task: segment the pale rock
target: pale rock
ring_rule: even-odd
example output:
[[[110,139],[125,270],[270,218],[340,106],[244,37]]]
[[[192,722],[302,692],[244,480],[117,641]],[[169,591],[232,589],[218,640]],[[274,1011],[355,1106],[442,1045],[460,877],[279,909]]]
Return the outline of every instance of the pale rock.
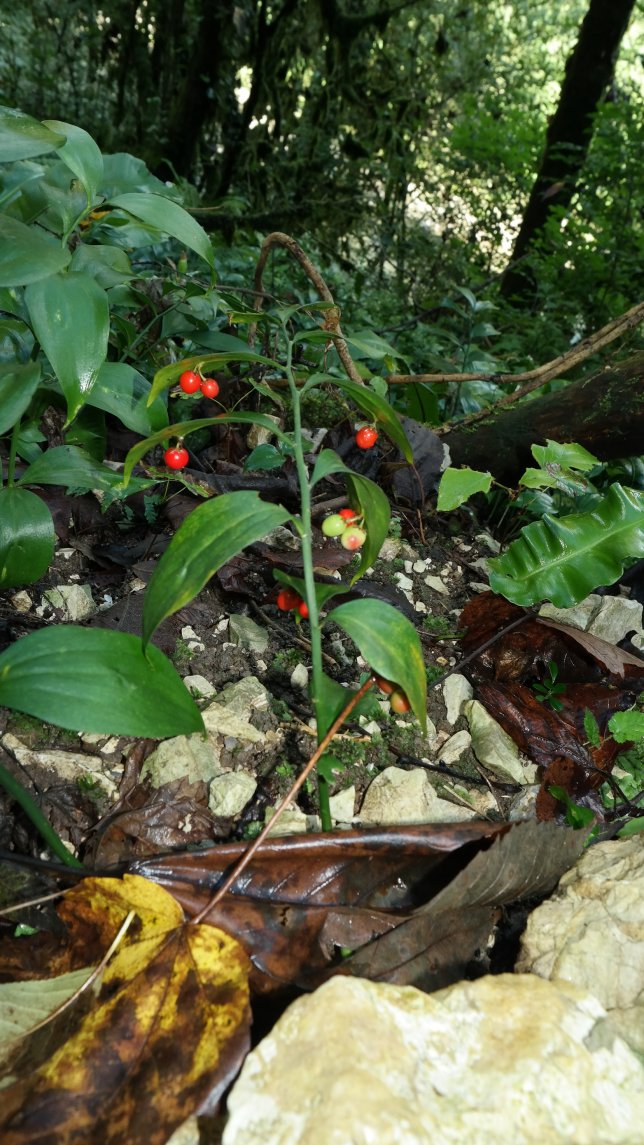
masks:
[[[195,1114],[187,1119],[172,1133],[171,1137],[167,1139],[166,1145],[200,1145],[201,1136],[198,1117]]]
[[[224,773],[214,778],[210,785],[208,803],[210,811],[217,816],[234,817],[240,814],[257,789],[257,782],[252,776],[243,771]]]
[[[424,614],[427,614],[428,610],[427,605],[423,602],[419,600],[415,602],[414,607],[416,612]]]
[[[11,603],[17,612],[22,613],[28,612],[32,607],[32,600],[28,593],[24,590],[21,590],[10,597]]]
[[[224,705],[232,713],[248,721],[253,711],[263,712],[269,710],[270,704],[270,693],[257,677],[251,675],[225,686],[218,696],[218,702]]]
[[[205,651],[205,645],[199,638],[197,634],[192,626],[184,626],[181,630],[181,637],[186,643],[190,651]]]
[[[217,634],[221,634],[227,631],[229,627],[230,622],[228,617],[222,617],[216,624],[214,630]]]
[[[372,782],[367,791],[357,818],[362,826],[462,821],[475,817],[475,813],[456,806],[438,796],[426,772],[419,767],[408,771],[392,766],[384,769]]]
[[[623,597],[607,596],[603,597],[598,594],[591,594],[578,604],[568,609],[559,609],[550,604],[544,604],[539,611],[540,616],[582,629],[612,644],[617,644],[624,639],[629,632],[635,632],[637,636],[642,637],[643,607],[641,603]]]
[[[492,792],[486,788],[478,789],[471,789],[456,783],[446,783],[441,789],[459,803],[474,811],[478,817],[485,817],[491,812],[497,813],[499,809],[498,804]]]
[[[211,682],[201,675],[196,674],[187,676],[183,678],[184,684],[193,696],[206,698],[216,695],[216,690]]]
[[[88,584],[57,585],[44,592],[45,599],[56,608],[61,609],[64,621],[75,622],[85,619],[97,611],[97,607],[93,599],[91,588]]]
[[[226,738],[230,744],[240,740],[245,745],[264,742],[266,737],[247,721],[216,700],[201,712],[207,735],[205,742],[200,733],[175,737],[161,742],[145,762],[140,777],[149,779],[153,787],[157,788],[176,779],[186,776],[190,782],[204,781],[208,783],[224,771],[220,761],[222,751],[226,746]]]
[[[248,432],[246,440],[249,449],[253,449],[260,445],[268,443],[274,435],[274,431],[262,425],[253,424]],[[264,415],[273,422],[276,429],[280,428],[282,424],[280,417],[275,415],[268,414]]]
[[[425,572],[426,572],[428,566],[426,560],[418,560],[412,563],[412,571],[419,574]]]
[[[378,739],[382,739],[382,730],[379,724],[375,720],[371,720],[364,716],[357,717],[360,726],[364,729],[365,733],[373,738]]]
[[[308,816],[296,806],[289,806],[284,811],[277,822],[269,833],[269,837],[306,833],[311,830],[319,830],[319,820],[314,816]],[[269,821],[274,813],[276,807],[267,807],[265,814],[265,822]]]
[[[410,986],[397,986],[339,975],[291,1004],[268,1034],[248,1056],[227,1100],[228,1116],[221,1145],[493,1145],[639,1145],[644,1115],[644,1068],[622,1039],[602,1037],[605,1012],[594,996],[565,982],[550,983],[532,975],[498,975],[456,984],[428,995]]]
[[[449,724],[454,726],[460,715],[464,703],[473,697],[473,689],[466,677],[459,673],[452,673],[444,682],[442,686],[444,700],[446,707],[446,717]]]
[[[242,648],[246,648],[260,656],[264,654],[268,646],[269,639],[267,630],[261,627],[250,618],[242,614],[234,614],[229,617],[230,622],[229,629],[231,642]]]
[[[419,554],[413,547],[406,542],[402,542],[400,552],[404,560],[410,560],[412,563],[419,559]]]
[[[591,594],[572,608],[559,608],[550,603],[543,604],[539,610],[539,616],[585,630],[599,609],[602,598],[596,594]]]
[[[59,547],[56,554],[66,560],[69,560],[73,558],[77,550],[72,547]]]
[[[140,592],[146,589],[147,586],[145,581],[140,578],[136,577],[132,577],[128,583],[128,592],[133,593]]]
[[[526,786],[513,797],[508,809],[508,819],[511,821],[516,821],[536,818],[536,800],[541,787],[540,785],[529,782]]]
[[[484,582],[472,581],[469,585],[470,589],[478,593],[489,592],[489,584]]]
[[[562,878],[554,894],[529,915],[517,969],[529,971],[549,979],[564,979],[592,991],[609,1013],[612,1025],[639,1053],[644,1053],[644,836],[636,835],[629,839],[594,844]]]
[[[74,783],[84,776],[89,776],[96,781],[110,798],[117,798],[117,783],[104,771],[105,763],[101,757],[80,752],[57,750],[33,750],[12,734],[8,733],[1,738],[0,742],[15,758],[28,773],[37,767],[51,776],[51,782]]]
[[[300,662],[296,665],[291,674],[290,679],[291,686],[299,690],[305,690],[308,686],[309,673],[305,665]]]
[[[356,790],[354,785],[345,789],[330,797],[329,801],[331,816],[335,823],[351,823],[354,816]]]
[[[412,591],[414,586],[410,577],[401,572],[397,572],[393,574],[393,579],[398,587],[404,592],[407,593]]]
[[[267,544],[272,548],[282,551],[299,551],[301,544],[299,537],[284,526],[279,525],[263,538],[263,544]]]
[[[468,700],[463,707],[472,739],[472,748],[479,762],[501,779],[521,784],[526,782],[525,774],[519,758],[519,749],[511,738],[489,714],[478,700]]]
[[[424,578],[424,584],[436,592],[442,595],[449,595],[449,589],[439,577],[433,575],[429,575]]]
[[[234,706],[230,707],[220,702],[219,698],[202,711],[202,716],[209,739],[214,736],[227,736],[253,744],[261,743],[264,739],[264,735],[245,719],[243,714],[239,715],[234,711]],[[196,737],[201,738],[197,732]],[[226,689],[220,695],[224,695]]]
[[[380,549],[378,556],[379,560],[389,561],[393,560],[399,555],[401,548],[401,543],[400,539],[387,537],[384,541]]]
[[[498,555],[500,552],[500,543],[488,533],[484,532],[476,535],[474,539],[489,549],[493,554]]]
[[[410,560],[404,560],[404,570],[407,575],[410,575],[413,569],[413,562]]]
[[[441,748],[437,756],[438,760],[449,766],[455,764],[471,746],[472,740],[471,733],[464,729],[457,732],[448,739]]]

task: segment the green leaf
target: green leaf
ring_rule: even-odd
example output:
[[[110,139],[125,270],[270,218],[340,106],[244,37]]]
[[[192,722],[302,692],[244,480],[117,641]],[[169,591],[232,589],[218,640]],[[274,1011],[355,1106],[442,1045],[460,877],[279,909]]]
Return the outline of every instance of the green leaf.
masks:
[[[139,637],[115,631],[65,626],[56,626],[31,633],[16,642],[0,656],[0,704],[24,712],[57,726],[94,733],[161,738],[202,731],[203,723],[199,710],[172,664],[157,647],[151,646],[144,655]]]
[[[150,402],[171,385],[176,384],[184,371],[201,368],[205,371],[210,371],[229,362],[246,362],[257,363],[279,368],[277,363],[272,360],[249,351],[235,351],[196,355],[173,364],[161,368],[153,377]]]
[[[588,742],[594,747],[599,747],[601,743],[601,736],[598,723],[594,715],[590,709],[585,709],[583,720],[584,729]]]
[[[353,688],[346,688],[322,671],[316,697],[317,729],[318,739],[323,738],[335,720],[359,689]],[[376,705],[378,716],[383,717],[372,690],[366,694],[352,710],[351,719],[360,715],[374,715],[374,705]]]
[[[357,509],[364,515],[367,538],[361,551],[361,561],[358,569],[351,579],[351,584],[355,583],[376,560],[388,531],[391,514],[390,504],[385,494],[374,482],[348,468],[333,450],[322,450],[318,458],[310,482],[311,488],[318,482],[333,473],[340,473],[345,476],[350,498]]]
[[[69,489],[91,489],[112,490],[123,485],[122,474],[95,461],[90,455],[73,445],[65,445],[51,448],[44,452],[23,472],[18,485],[62,485]],[[143,481],[138,487],[146,488],[149,482]],[[135,492],[138,486],[134,485],[129,489],[130,493]]]
[[[250,544],[260,539],[273,529],[289,520],[292,514],[282,506],[261,501],[257,492],[237,492],[219,496],[199,506],[184,520],[158,564],[146,592],[143,620],[143,640],[145,645],[160,623],[192,600],[220,567]]]
[[[38,362],[30,361],[23,365],[13,362],[0,367],[0,434],[5,434],[17,422],[28,407],[40,381],[40,366]]]
[[[524,473],[519,481],[519,485],[524,486],[529,489],[556,488],[559,483],[559,479],[545,470],[529,467]]]
[[[644,832],[644,817],[638,817],[628,821],[617,833],[617,838],[626,838]]]
[[[609,720],[608,727],[614,740],[618,743],[633,741],[638,742],[644,739],[644,712],[631,710],[615,713]]]
[[[317,763],[316,768],[317,774],[330,783],[334,783],[337,779],[339,773],[343,772],[346,768],[346,764],[337,757],[326,751]],[[348,702],[348,696],[346,702]]]
[[[6,163],[29,158],[52,151],[62,146],[65,142],[64,136],[49,129],[40,122],[16,109],[0,105],[0,162]]]
[[[426,676],[422,650],[418,634],[413,626],[396,608],[380,600],[363,599],[342,604],[330,611],[329,618],[346,632],[354,641],[373,672],[397,684],[407,695],[413,712],[426,733],[427,727],[426,702]]]
[[[69,269],[74,273],[83,272],[95,278],[99,285],[106,289],[122,284],[134,277],[129,258],[125,251],[117,247],[100,246],[81,243],[75,248]]]
[[[71,257],[69,251],[41,230],[33,226],[28,226],[11,216],[0,214],[0,287],[16,287],[41,280],[64,269],[69,263]]]
[[[140,193],[126,193],[110,199],[112,206],[125,210],[126,212],[172,237],[199,255],[214,269],[214,252],[207,234],[185,209],[171,200],[160,195]]]
[[[621,576],[626,561],[632,557],[644,556],[644,492],[625,489],[615,482],[597,505],[586,513],[570,515],[557,519],[548,515],[522,528],[521,534],[501,557],[490,559],[490,587],[514,603],[524,607],[542,600],[549,600],[557,607],[566,608],[581,601],[595,588],[612,584]]]
[[[556,466],[566,469],[574,469],[585,472],[590,470],[599,463],[598,459],[584,448],[576,443],[559,443],[549,439],[545,446],[536,444],[531,447],[531,452],[542,469],[550,465]]]
[[[284,464],[285,456],[281,451],[274,446],[268,443],[263,443],[252,450],[245,460],[243,466],[244,472],[259,471],[267,471],[279,468]]]
[[[0,490],[0,590],[36,582],[46,571],[53,557],[55,544],[55,530],[51,514],[45,503],[35,493],[15,487],[6,487]]]
[[[474,471],[466,467],[461,469],[448,468],[444,471],[439,485],[437,505],[438,511],[449,511],[455,509],[475,494],[481,492],[489,492],[493,478],[489,472]]]
[[[44,125],[55,133],[62,135],[66,140],[63,146],[59,148],[59,157],[80,181],[86,194],[88,206],[91,206],[101,185],[103,176],[103,160],[101,151],[92,137],[80,127],[59,120],[44,120]]]
[[[373,331],[367,330],[352,332],[346,339],[352,357],[356,359],[367,358],[381,360],[388,356],[397,360],[404,359],[400,353],[384,339]]]
[[[377,423],[377,428],[385,432],[398,446],[409,464],[413,464],[413,452],[396,414],[389,403],[380,397],[366,385],[361,385],[345,378],[336,378],[333,383],[345,394],[350,398],[355,405]]]
[[[86,400],[95,382],[100,368],[106,359],[109,330],[109,307],[106,293],[91,276],[82,273],[68,274],[55,275],[26,287],[25,298],[33,329],[59,381],[67,402],[67,424],[71,422]]]
[[[186,437],[189,433],[218,424],[227,423],[253,424],[262,426],[269,429],[280,440],[290,447],[291,443],[290,436],[282,432],[268,415],[237,412],[233,414],[222,414],[215,417],[177,423],[166,429],[155,433],[143,441],[136,444],[127,454],[124,465],[124,482],[128,483],[133,468],[143,456],[157,445],[171,437]]]
[[[129,429],[144,436],[164,429],[168,424],[168,414],[164,403],[159,397],[149,406],[150,383],[132,367],[124,363],[105,362],[101,367],[87,403],[114,415]]]

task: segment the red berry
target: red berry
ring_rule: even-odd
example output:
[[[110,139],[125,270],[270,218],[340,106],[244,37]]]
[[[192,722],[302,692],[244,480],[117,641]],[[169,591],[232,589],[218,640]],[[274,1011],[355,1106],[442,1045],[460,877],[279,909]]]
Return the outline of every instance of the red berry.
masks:
[[[201,382],[201,377],[193,371],[189,370],[180,375],[179,384],[184,393],[189,394],[195,393],[200,388]]]
[[[200,388],[204,396],[208,398],[215,398],[218,396],[220,389],[218,382],[213,378],[206,378],[201,383]]]
[[[297,607],[301,600],[299,594],[294,590],[290,588],[285,588],[280,590],[277,596],[277,604],[279,609],[283,611],[289,611]]]
[[[346,508],[340,510],[338,515],[346,521],[352,522],[356,517],[356,512],[352,509]]]
[[[397,689],[390,694],[390,702],[392,710],[398,714],[402,714],[408,712],[411,706],[408,698],[404,691]]]
[[[176,446],[166,450],[164,454],[164,460],[167,467],[171,469],[178,470],[183,468],[188,464],[189,458],[188,451],[183,447]]]
[[[297,611],[302,618],[307,619],[309,616],[309,609],[307,603],[302,599],[297,607]]]
[[[366,450],[372,448],[375,444],[378,438],[378,433],[374,426],[362,426],[357,432],[355,436],[355,441],[358,447]]]
[[[366,538],[366,532],[362,529],[355,526],[351,526],[346,528],[340,538],[341,544],[346,550],[353,551],[357,551],[364,545]]]

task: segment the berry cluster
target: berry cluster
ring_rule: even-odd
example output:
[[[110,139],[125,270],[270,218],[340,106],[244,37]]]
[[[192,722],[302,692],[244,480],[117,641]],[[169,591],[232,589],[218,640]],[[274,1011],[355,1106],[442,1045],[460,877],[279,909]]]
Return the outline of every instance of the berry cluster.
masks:
[[[347,508],[325,518],[321,526],[323,534],[328,537],[339,537],[343,547],[350,551],[357,551],[364,545],[366,538],[366,532],[362,526],[363,517],[353,510]]]
[[[299,595],[296,591],[290,588],[284,588],[278,592],[277,599],[277,604],[279,609],[286,612],[294,610],[298,612],[299,616],[305,619],[309,617],[309,610],[307,604]]]
[[[219,383],[213,378],[203,378],[199,373],[189,370],[182,373],[179,379],[179,384],[182,391],[187,394],[195,394],[199,389],[206,398],[216,398],[220,390]]]
[[[408,698],[405,692],[394,683],[382,677],[375,676],[376,684],[382,692],[389,696],[390,705],[393,711],[399,714],[405,713],[409,711],[411,706]]]

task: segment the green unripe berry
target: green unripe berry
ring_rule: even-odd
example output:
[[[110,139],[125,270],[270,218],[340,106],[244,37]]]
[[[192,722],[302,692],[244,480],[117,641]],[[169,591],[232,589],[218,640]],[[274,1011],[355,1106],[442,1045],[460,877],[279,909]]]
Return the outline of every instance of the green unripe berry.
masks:
[[[366,532],[360,528],[354,526],[345,529],[341,537],[341,543],[344,548],[350,551],[356,551],[362,547],[366,539]]]
[[[328,537],[337,537],[344,533],[346,527],[346,521],[338,514],[334,514],[325,518],[322,523],[321,528],[324,535]]]

